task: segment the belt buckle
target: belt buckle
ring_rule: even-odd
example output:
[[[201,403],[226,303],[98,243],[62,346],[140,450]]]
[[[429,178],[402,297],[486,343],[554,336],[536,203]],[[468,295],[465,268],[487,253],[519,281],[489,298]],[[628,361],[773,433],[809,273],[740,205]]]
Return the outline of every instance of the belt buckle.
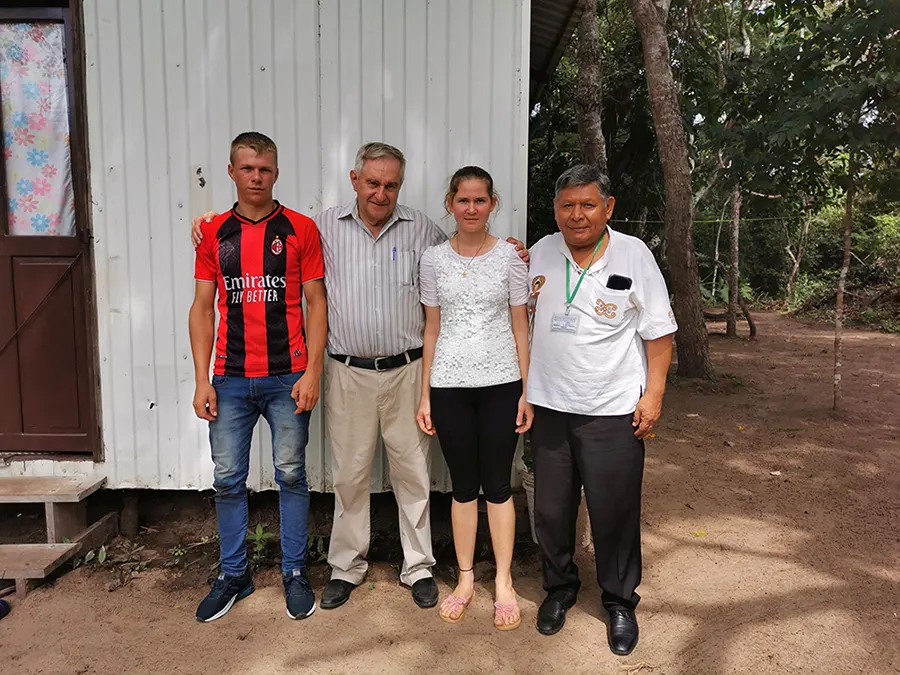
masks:
[[[383,370],[379,367],[379,363],[381,360],[385,360],[389,357],[376,357],[374,360],[374,368],[376,372],[383,372]]]

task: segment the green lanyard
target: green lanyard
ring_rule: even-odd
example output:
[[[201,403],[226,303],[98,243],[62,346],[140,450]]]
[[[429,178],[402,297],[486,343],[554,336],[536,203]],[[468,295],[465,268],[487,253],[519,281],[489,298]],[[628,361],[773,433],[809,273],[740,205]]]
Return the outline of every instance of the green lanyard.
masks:
[[[606,235],[606,230],[605,228],[593,251],[590,261],[587,266],[580,275],[574,289],[570,291],[570,269],[571,265],[567,256],[566,258],[566,307],[565,314],[568,315],[572,304],[583,280],[594,261],[596,255]]]

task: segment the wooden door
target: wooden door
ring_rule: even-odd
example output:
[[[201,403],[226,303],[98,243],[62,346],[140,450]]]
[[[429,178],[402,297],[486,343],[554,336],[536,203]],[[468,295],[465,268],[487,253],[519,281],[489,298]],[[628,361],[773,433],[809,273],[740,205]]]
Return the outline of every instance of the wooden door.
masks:
[[[87,215],[88,194],[83,115],[83,68],[79,67],[81,39],[77,5],[30,2],[27,7],[0,9],[0,130],[3,154],[0,164],[0,340],[0,452],[75,455],[100,452],[96,397],[90,236]]]

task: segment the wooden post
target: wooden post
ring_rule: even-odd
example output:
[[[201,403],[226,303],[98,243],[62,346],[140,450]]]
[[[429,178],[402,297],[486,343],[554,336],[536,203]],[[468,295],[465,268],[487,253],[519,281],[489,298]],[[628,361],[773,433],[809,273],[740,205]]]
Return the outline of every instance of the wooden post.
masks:
[[[48,543],[63,543],[67,538],[70,542],[87,528],[86,501],[72,503],[50,502],[45,503],[47,538]]]
[[[137,535],[139,531],[138,506],[138,497],[136,491],[127,491],[123,493],[123,507],[120,522],[120,529],[122,534],[127,537],[133,537]]]
[[[34,586],[34,581],[27,579],[15,579],[16,587],[16,599],[20,601],[24,599],[30,589]]]

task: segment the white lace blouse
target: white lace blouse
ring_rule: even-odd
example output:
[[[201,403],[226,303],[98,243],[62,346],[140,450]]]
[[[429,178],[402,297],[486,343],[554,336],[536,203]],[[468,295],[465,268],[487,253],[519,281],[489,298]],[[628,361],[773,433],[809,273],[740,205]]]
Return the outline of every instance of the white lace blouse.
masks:
[[[441,323],[432,366],[430,382],[432,387],[484,387],[512,382],[521,378],[516,347],[511,325],[509,306],[525,305],[529,299],[528,269],[517,253],[513,244],[499,239],[491,250],[475,258],[464,257],[455,252],[448,241],[426,249],[420,261],[420,295],[423,306],[441,308]]]

